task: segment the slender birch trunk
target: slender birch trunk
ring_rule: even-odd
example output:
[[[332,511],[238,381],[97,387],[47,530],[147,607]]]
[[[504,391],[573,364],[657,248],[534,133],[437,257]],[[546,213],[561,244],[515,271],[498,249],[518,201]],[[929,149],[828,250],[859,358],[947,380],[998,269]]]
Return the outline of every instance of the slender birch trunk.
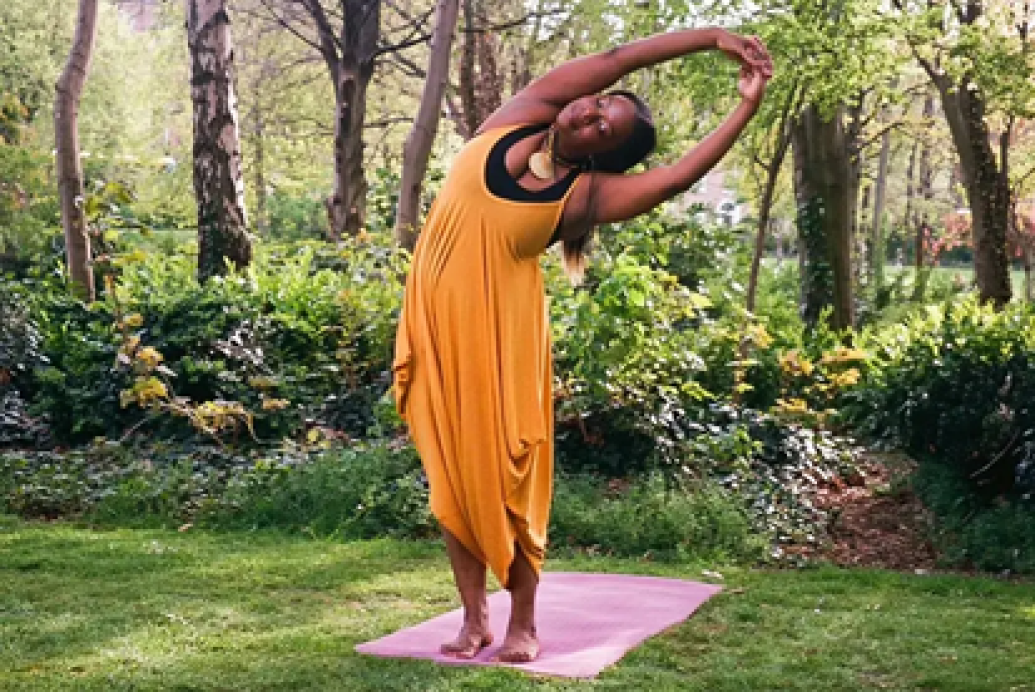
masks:
[[[62,222],[66,247],[66,259],[73,289],[87,301],[93,301],[95,297],[90,241],[85,213],[85,194],[78,131],[78,110],[88,73],[96,37],[98,0],[79,0],[78,17],[71,51],[62,73],[56,84],[56,99],[54,112],[57,172]]]
[[[890,162],[891,138],[890,129],[882,134],[877,176],[874,186],[874,202],[871,234],[870,271],[869,279],[872,286],[879,288],[883,286],[884,280],[884,265],[886,258],[884,234],[884,218],[885,199]]]
[[[226,0],[187,0],[187,29],[191,68],[191,90],[193,106],[194,141],[193,154],[194,185],[198,212],[199,251],[198,274],[200,281],[225,273],[227,260],[236,267],[248,266],[252,257],[251,238],[247,230],[236,96],[234,91],[233,48],[229,17],[226,10]]]

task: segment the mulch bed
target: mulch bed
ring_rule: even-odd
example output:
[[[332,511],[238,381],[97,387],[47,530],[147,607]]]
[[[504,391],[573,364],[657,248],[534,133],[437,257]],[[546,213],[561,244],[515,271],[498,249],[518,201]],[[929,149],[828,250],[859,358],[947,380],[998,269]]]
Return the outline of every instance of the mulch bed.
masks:
[[[810,552],[809,557],[822,559],[843,566],[880,568],[903,571],[929,571],[936,568],[938,560],[937,552],[928,538],[932,521],[930,513],[904,483],[896,483],[897,476],[907,471],[897,464],[894,471],[881,461],[874,461],[864,465],[856,478],[835,480],[828,488],[820,491],[815,500],[818,507],[828,510],[830,542]]]

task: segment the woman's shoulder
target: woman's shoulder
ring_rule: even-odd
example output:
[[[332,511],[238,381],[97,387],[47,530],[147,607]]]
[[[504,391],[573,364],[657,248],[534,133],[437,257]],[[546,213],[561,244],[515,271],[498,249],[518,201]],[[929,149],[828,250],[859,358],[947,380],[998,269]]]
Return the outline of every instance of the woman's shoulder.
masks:
[[[485,119],[478,132],[494,130],[507,127],[515,127],[525,124],[541,124],[545,127],[552,123],[560,109],[554,104],[548,103],[536,98],[530,97],[522,92],[512,98]]]
[[[520,122],[515,122],[479,128],[472,139],[487,138],[500,138],[508,134],[521,129],[546,129],[549,125],[546,123],[540,123],[524,121]]]

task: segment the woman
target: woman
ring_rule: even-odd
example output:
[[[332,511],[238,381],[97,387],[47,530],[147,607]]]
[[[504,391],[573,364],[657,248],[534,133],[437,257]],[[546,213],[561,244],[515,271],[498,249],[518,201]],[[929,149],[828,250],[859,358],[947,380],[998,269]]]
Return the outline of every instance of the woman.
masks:
[[[716,28],[664,33],[562,64],[525,88],[490,116],[458,155],[420,235],[406,288],[393,365],[397,406],[409,428],[429,480],[431,509],[441,526],[464,610],[464,624],[456,639],[441,646],[442,653],[469,659],[492,642],[486,603],[486,565],[512,596],[511,620],[497,660],[516,663],[534,660],[539,650],[534,617],[535,595],[544,555],[552,487],[553,423],[550,345],[538,256],[558,239],[562,243],[566,267],[575,278],[581,275],[585,245],[594,225],[630,219],[688,189],[724,155],[755,112],[773,68],[763,44]],[[600,93],[634,70],[705,49],[719,49],[742,65],[738,85],[742,101],[715,131],[675,163],[632,175],[621,175],[653,150],[655,138],[649,112],[636,96],[623,91]]]

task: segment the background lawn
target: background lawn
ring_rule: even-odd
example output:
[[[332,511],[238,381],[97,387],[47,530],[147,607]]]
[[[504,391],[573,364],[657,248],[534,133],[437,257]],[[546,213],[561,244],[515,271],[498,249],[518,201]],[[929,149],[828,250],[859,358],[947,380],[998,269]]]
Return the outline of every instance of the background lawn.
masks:
[[[378,659],[354,654],[354,646],[457,606],[443,550],[437,543],[382,540],[346,543],[254,534],[125,530],[99,531],[62,524],[35,524],[0,516],[0,690],[560,690],[597,688],[623,690],[1035,690],[1035,585],[951,575],[905,575],[887,572],[826,568],[774,571],[695,564],[663,565],[639,561],[581,557],[550,560],[550,570],[625,572],[708,580],[702,569],[722,573],[727,589],[685,623],[647,642],[593,682],[537,679],[510,670],[438,666],[430,663]]]

